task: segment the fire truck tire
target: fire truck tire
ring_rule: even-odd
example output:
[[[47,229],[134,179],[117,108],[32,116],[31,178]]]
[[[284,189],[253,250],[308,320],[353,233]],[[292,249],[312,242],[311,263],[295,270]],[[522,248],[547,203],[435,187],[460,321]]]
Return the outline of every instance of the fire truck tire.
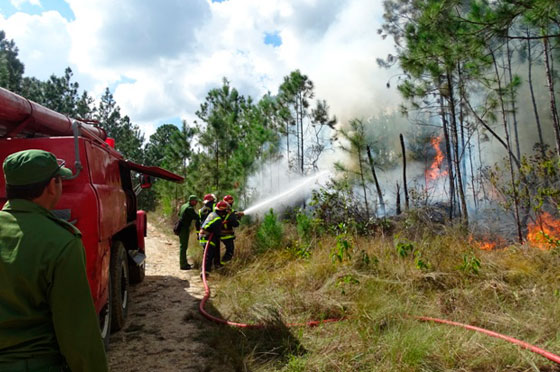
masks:
[[[129,265],[130,283],[132,284],[136,284],[140,283],[144,280],[145,276],[145,262],[140,266],[139,266],[133,262]]]
[[[108,298],[107,302],[102,309],[99,314],[99,321],[101,334],[105,350],[108,350],[109,345],[109,341],[111,330],[111,316],[112,312],[111,291],[111,281],[109,278],[108,294]]]
[[[129,272],[126,251],[121,241],[116,241],[112,248],[110,268],[112,305],[111,324],[112,331],[120,330],[124,325],[128,310],[129,300]]]

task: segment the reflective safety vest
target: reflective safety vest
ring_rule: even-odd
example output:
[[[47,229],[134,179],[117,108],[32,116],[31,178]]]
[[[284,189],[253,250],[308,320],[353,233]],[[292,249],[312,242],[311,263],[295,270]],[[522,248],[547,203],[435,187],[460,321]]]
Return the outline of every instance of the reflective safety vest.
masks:
[[[215,241],[219,241],[219,238],[221,234],[223,218],[219,216],[216,212],[212,212],[207,217],[202,225],[199,235],[199,242],[205,245],[208,241],[209,235],[214,234],[212,241],[209,243],[215,247]]]
[[[223,222],[223,223],[220,240],[226,240],[235,239],[235,235],[234,228],[239,226],[239,221],[235,211],[231,211],[224,217]]]

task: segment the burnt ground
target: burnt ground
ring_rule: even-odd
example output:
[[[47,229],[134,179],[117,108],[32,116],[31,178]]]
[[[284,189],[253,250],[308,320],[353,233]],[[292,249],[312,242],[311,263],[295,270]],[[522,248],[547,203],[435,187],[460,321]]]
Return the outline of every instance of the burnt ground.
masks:
[[[204,292],[199,270],[180,271],[178,261],[178,238],[166,235],[155,229],[153,225],[148,225],[148,236],[146,240],[146,248],[147,260],[145,281],[131,288],[128,318],[123,329],[111,335],[108,358],[111,371],[128,371],[132,372],[151,371],[201,371],[205,372],[218,371],[225,372],[234,369],[220,362],[213,356],[212,347],[204,342],[208,339],[205,334],[210,328],[216,326],[211,324],[199,314],[198,307]]]

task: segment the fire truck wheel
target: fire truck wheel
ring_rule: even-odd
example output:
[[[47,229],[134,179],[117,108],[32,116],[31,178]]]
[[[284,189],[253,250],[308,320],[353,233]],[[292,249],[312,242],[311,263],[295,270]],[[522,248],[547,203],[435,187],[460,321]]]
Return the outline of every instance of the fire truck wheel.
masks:
[[[112,311],[111,304],[111,282],[109,278],[108,294],[108,298],[107,302],[102,309],[99,314],[99,321],[101,334],[105,350],[108,350],[110,334],[111,332],[111,315]]]
[[[121,241],[116,241],[112,248],[110,268],[112,300],[112,312],[111,327],[112,331],[117,331],[123,327],[127,315],[129,302],[128,303],[129,287],[129,275],[126,251]]]

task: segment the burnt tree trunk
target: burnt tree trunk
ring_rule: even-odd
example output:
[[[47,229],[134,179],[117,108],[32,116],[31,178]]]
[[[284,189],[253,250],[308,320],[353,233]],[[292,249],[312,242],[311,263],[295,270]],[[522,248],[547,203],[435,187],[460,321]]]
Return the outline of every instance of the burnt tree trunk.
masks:
[[[359,148],[358,151],[359,170],[360,174],[361,182],[363,190],[364,195],[364,199],[366,210],[366,214],[368,221],[370,217],[370,215],[369,206],[367,196],[367,192],[365,180],[364,175],[363,163],[362,154],[362,148]]]
[[[511,52],[509,43],[509,39],[506,39],[506,47],[508,71],[510,86],[510,90],[511,106],[514,132],[516,149],[516,154],[518,159],[521,159],[520,152],[520,147],[518,129],[518,125],[516,112],[515,97],[513,86],[512,87],[513,80],[511,64],[511,56],[512,52]]]
[[[469,159],[471,175],[471,179],[473,198],[475,209],[475,211],[478,207],[478,194],[476,188],[474,167],[473,162],[472,149],[473,145],[471,143],[472,138],[473,140],[474,130],[470,129],[468,129],[468,133],[469,137],[468,146]]]
[[[444,98],[442,94],[440,94],[440,112],[442,123],[445,142],[446,153],[446,157],[448,168],[449,191],[450,197],[449,219],[452,220],[454,215],[454,203],[455,205],[454,196],[455,192],[454,187],[454,176],[452,159],[451,154],[450,138],[449,137],[448,124],[444,107],[443,102]],[[441,80],[440,85],[441,87]]]
[[[544,49],[545,63],[545,67],[546,77],[548,85],[550,98],[550,104],[554,130],[555,130],[557,152],[560,157],[560,126],[556,104],[553,80],[549,57],[549,41],[547,36],[543,38]]]
[[[452,142],[454,146],[454,155],[455,169],[457,176],[458,191],[461,205],[461,216],[465,225],[468,225],[468,214],[466,201],[463,184],[460,159],[461,157],[459,150],[459,144],[455,106],[456,104],[454,94],[453,83],[450,70],[446,75],[449,93],[449,100],[451,121],[451,126]]]
[[[399,215],[402,213],[401,207],[400,194],[400,187],[398,181],[396,183],[396,214]]]
[[[376,188],[381,209],[382,214],[384,217],[386,213],[385,209],[385,205],[382,192],[380,187],[376,173],[373,159],[370,146],[368,145],[366,146],[367,150],[368,158]]]
[[[519,213],[519,197],[516,182],[515,174],[513,166],[513,155],[510,149],[508,152],[509,156],[509,160],[511,180],[512,188],[514,196],[514,215],[517,227],[518,239],[521,244],[523,240],[521,227],[521,223]],[[511,143],[510,138],[506,114],[505,104],[504,103],[502,93],[502,86],[497,64],[494,53],[491,49],[490,53],[493,59],[493,63],[495,71],[497,84],[498,84],[498,97],[500,102],[502,118],[507,143],[509,148]]]
[[[527,48],[528,70],[528,80],[531,96],[532,104],[536,122],[539,139],[541,154],[544,160],[545,157],[545,150],[541,124],[536,101],[534,90],[532,74],[532,54],[531,41],[528,37],[527,42]],[[529,38],[529,33],[527,30],[527,35]]]
[[[403,181],[404,187],[405,203],[405,207],[407,211],[409,208],[409,199],[407,186],[406,167],[406,152],[405,147],[404,138],[402,134],[399,135],[401,144],[403,159]]]

